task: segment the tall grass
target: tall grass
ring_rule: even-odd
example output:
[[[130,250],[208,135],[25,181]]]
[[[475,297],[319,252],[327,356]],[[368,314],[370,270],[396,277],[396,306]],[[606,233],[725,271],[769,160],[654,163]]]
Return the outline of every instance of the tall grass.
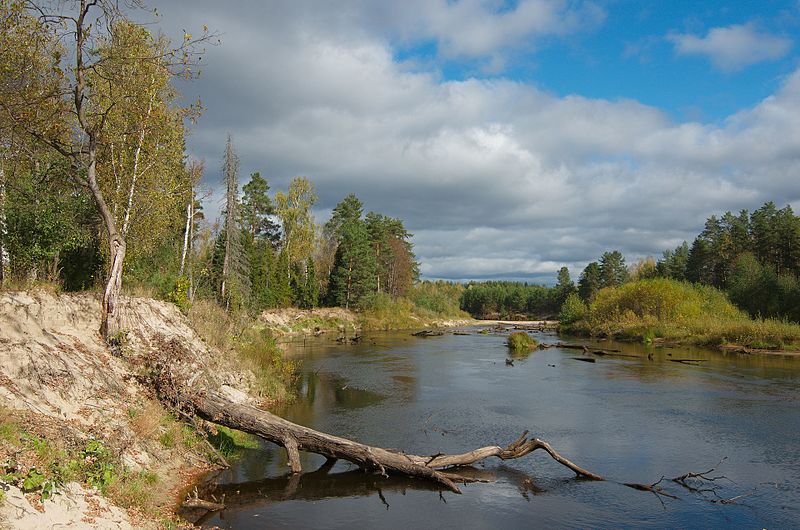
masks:
[[[393,299],[389,294],[379,294],[369,297],[359,317],[361,328],[365,330],[383,330],[410,329],[424,325],[422,321],[414,312],[415,306],[408,298]]]
[[[188,316],[193,328],[208,344],[218,349],[229,358],[230,364],[249,370],[255,375],[257,388],[255,390],[263,397],[273,401],[289,401],[293,396],[292,388],[296,377],[297,366],[295,362],[284,357],[283,352],[277,345],[270,333],[243,311],[229,313],[212,301],[198,300],[190,308]]]
[[[360,315],[361,329],[372,330],[386,330],[418,328],[434,324],[443,320],[464,319],[472,318],[459,308],[460,298],[464,290],[462,285],[450,283],[425,281],[414,286],[407,296],[394,298],[385,293],[372,295],[366,302]]]
[[[647,341],[659,338],[710,345],[734,344],[755,348],[782,349],[797,348],[800,344],[800,325],[774,319],[752,319],[744,312],[735,307],[724,293],[712,287],[681,282],[669,279],[650,279],[630,282],[618,287],[602,289],[583,314],[573,322],[564,323],[567,330],[589,334]]]
[[[424,281],[414,285],[408,296],[416,308],[416,312],[424,315],[448,318],[469,318],[469,314],[460,309],[461,301],[465,288],[463,284],[439,281]]]

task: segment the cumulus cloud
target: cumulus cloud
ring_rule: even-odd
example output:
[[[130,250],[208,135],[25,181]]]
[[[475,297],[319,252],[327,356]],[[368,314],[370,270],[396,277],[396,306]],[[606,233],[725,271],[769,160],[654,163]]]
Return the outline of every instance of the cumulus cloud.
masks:
[[[430,39],[436,42],[441,53],[448,57],[487,58],[498,61],[498,53],[504,50],[535,45],[537,38],[564,35],[596,27],[605,17],[604,11],[594,3],[586,1],[570,2],[563,0],[522,0],[512,3],[501,0],[410,0],[405,2],[387,3],[377,3],[380,7],[373,15],[403,40],[410,41]],[[373,1],[367,6],[377,6]]]
[[[410,71],[396,60],[394,39],[362,26],[364,18],[377,16],[361,2],[319,4],[279,2],[223,5],[208,0],[183,17],[169,3],[159,8],[166,20],[181,20],[182,27],[208,24],[223,33],[223,45],[208,50],[203,78],[182,88],[187,97],[201,95],[208,109],[189,139],[192,153],[207,160],[209,182],[216,183],[226,134],[231,131],[242,160],[242,181],[250,171],[262,171],[274,189],[283,189],[294,175],[307,175],[318,187],[320,218],[348,193],[355,192],[369,209],[404,219],[412,234],[425,277],[456,279],[506,277],[551,280],[560,266],[568,265],[574,275],[605,250],[619,248],[632,261],[641,256],[655,255],[695,236],[710,213],[756,207],[768,199],[783,204],[800,200],[800,72],[789,76],[774,95],[718,124],[673,121],[661,110],[630,100],[592,99],[578,96],[558,97],[529,84],[501,79],[443,81],[435,71]],[[449,2],[439,2],[438,9],[454,9]],[[473,10],[489,4],[472,2]]]
[[[759,32],[753,24],[712,28],[704,38],[689,34],[672,34],[667,38],[674,43],[676,53],[680,55],[700,55],[708,57],[717,68],[727,72],[734,72],[756,63],[778,59],[784,56],[791,49],[792,41],[787,38],[775,36],[765,32]]]

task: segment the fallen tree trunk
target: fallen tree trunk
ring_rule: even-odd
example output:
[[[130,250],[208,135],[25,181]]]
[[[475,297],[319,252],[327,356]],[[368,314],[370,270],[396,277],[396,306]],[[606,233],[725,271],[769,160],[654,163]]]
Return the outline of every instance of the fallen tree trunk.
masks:
[[[506,447],[490,446],[479,448],[463,454],[422,456],[367,445],[321,432],[293,423],[247,403],[235,403],[228,394],[220,391],[206,390],[193,397],[192,402],[196,414],[209,421],[249,433],[284,447],[287,452],[290,469],[294,473],[300,473],[302,469],[298,451],[314,452],[332,460],[341,459],[351,462],[366,470],[377,472],[388,477],[389,472],[436,481],[454,493],[462,493],[455,482],[467,483],[475,480],[443,469],[469,465],[492,456],[505,460],[519,458],[539,449],[543,449],[555,460],[582,477],[593,480],[605,480],[601,477],[578,466],[558,453],[546,442],[537,438],[527,438],[527,430],[515,441]]]

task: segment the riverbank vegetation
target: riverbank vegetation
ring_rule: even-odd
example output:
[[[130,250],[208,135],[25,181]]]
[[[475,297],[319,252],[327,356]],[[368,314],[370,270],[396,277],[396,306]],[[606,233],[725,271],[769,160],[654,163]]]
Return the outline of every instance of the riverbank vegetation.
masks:
[[[683,342],[712,346],[738,345],[750,348],[779,349],[800,349],[800,326],[786,321],[769,318],[753,318],[732,304],[726,294],[713,287],[665,278],[634,280],[619,286],[600,289],[593,300],[587,304],[576,295],[571,295],[562,308],[561,321],[564,331],[648,342],[663,340]]]
[[[617,251],[604,253],[599,262],[590,262],[580,276],[577,293],[566,298],[560,312],[562,324],[568,329],[586,333],[648,340],[661,338],[713,345],[732,343],[753,348],[797,349],[800,345],[800,220],[788,205],[780,210],[769,201],[752,213],[742,210],[737,216],[728,211],[720,217],[709,217],[702,232],[695,238],[691,246],[685,242],[673,250],[666,250],[658,261],[648,257],[627,268],[623,256]]]
[[[170,491],[177,484],[174,479],[166,479],[173,470],[166,464],[156,464],[147,469],[132,469],[121,464],[119,458],[120,448],[97,438],[80,436],[77,431],[57,427],[53,422],[30,416],[25,412],[0,407],[0,453],[12,455],[0,463],[0,479],[7,486],[14,486],[40,503],[63,493],[67,484],[76,482],[94,488],[119,506],[158,520],[165,526],[172,526],[173,520]],[[174,452],[204,454],[209,450],[193,430],[178,422],[158,404],[145,403],[144,408],[131,407],[129,411],[131,422],[142,442],[152,444],[160,454],[174,456]]]
[[[601,288],[620,286],[629,279],[667,278],[713,287],[727,294],[730,300],[753,317],[772,317],[800,323],[800,217],[795,216],[790,205],[779,210],[774,203],[768,202],[751,213],[744,209],[736,215],[728,211],[720,217],[713,215],[707,219],[703,230],[690,246],[686,241],[673,250],[666,250],[660,259],[646,258],[626,269],[623,255],[616,251],[605,253],[598,262],[591,262],[580,275],[578,287],[581,298],[586,302],[592,302]]]

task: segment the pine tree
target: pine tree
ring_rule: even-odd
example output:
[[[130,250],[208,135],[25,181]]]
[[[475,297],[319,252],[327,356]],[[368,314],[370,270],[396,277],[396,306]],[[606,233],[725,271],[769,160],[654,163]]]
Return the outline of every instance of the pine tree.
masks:
[[[600,265],[596,262],[590,262],[583,271],[579,279],[578,291],[580,296],[585,302],[589,303],[593,301],[597,293],[601,287],[601,276]]]
[[[619,286],[628,280],[628,273],[623,255],[617,250],[606,252],[601,256],[600,263],[600,284],[602,288]]]
[[[412,250],[412,245],[409,240],[411,236],[405,228],[402,220],[388,217],[374,212],[369,212],[366,216],[365,221],[373,250],[376,266],[375,271],[376,289],[377,293],[385,292],[395,297],[404,295],[418,277],[418,265]]]
[[[571,280],[568,268],[565,266],[560,268],[558,275],[558,282],[555,289],[555,298],[556,306],[559,307],[562,305],[569,295],[577,291],[576,287],[573,281]]]
[[[705,239],[697,236],[693,242],[688,254],[686,266],[686,279],[691,282],[706,284],[711,284],[713,280],[713,260],[709,258],[710,253],[709,244]]]
[[[681,281],[686,280],[686,270],[689,253],[689,245],[685,241],[673,251],[667,250],[663,252],[663,257],[656,265],[656,274],[661,277],[671,278]]]
[[[330,301],[334,304],[347,308],[354,307],[361,307],[367,296],[375,291],[376,287],[375,276],[375,264],[374,255],[365,223],[359,219],[346,221],[340,228],[340,238],[335,257],[329,290]]]
[[[274,268],[275,258],[275,252],[268,240],[256,239],[250,243],[248,251],[250,267],[250,286],[251,290],[250,305],[253,310],[258,313],[267,308],[276,306],[277,304],[273,293],[272,278],[271,272]]]
[[[243,193],[240,210],[241,224],[243,231],[247,232],[251,239],[263,239],[269,241],[275,248],[280,240],[280,227],[272,218],[275,214],[275,208],[269,194],[269,185],[259,172],[253,172],[250,181],[241,188]]]
[[[283,250],[278,253],[277,260],[275,264],[270,271],[270,298],[272,302],[269,306],[276,307],[287,307],[291,305],[292,299],[292,291],[289,277],[285,271],[290,267],[289,263],[288,254]]]

